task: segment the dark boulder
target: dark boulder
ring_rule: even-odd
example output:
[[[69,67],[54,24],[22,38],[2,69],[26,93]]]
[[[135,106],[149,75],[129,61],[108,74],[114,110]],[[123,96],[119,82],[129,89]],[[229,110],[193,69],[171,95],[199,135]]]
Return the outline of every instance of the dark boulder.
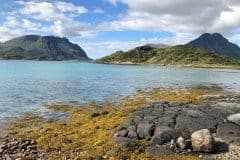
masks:
[[[175,131],[176,130],[167,126],[159,126],[157,127],[156,128],[154,134],[154,135],[151,140],[151,144],[156,145],[161,145],[165,143],[169,142],[173,139],[174,139],[178,137],[178,133]]]

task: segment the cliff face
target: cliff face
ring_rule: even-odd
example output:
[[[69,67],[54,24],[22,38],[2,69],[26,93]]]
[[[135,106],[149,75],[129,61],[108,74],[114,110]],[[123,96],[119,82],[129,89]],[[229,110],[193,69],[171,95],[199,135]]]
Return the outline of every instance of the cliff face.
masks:
[[[51,36],[26,35],[28,36],[19,37],[5,42],[0,44],[0,57],[8,59],[26,59],[47,60],[75,60],[73,59],[80,60],[90,60],[85,52],[81,47],[76,44],[71,43],[67,38],[63,38]]]

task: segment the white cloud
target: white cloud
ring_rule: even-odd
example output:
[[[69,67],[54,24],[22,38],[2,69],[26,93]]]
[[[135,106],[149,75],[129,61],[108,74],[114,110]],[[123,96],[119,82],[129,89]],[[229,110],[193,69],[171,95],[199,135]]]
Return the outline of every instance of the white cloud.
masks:
[[[62,21],[58,20],[60,21],[54,21],[54,24],[49,28],[45,28],[45,30],[49,32],[50,31],[56,34],[56,35],[65,36],[75,36],[90,37],[94,35],[94,30],[90,24],[84,23],[79,22],[70,20],[71,21]]]
[[[9,28],[4,26],[0,26],[0,42],[8,40],[14,37],[20,36],[24,34],[24,30],[20,29],[9,29]]]
[[[94,11],[94,13],[101,14],[105,13],[104,12],[104,10],[100,8],[96,8]]]
[[[87,13],[88,10],[84,7],[80,6],[76,6],[71,3],[64,2],[58,1],[60,2],[48,2],[42,1],[44,2],[26,1],[28,2],[21,1],[17,1],[18,4],[22,6],[22,7],[19,12],[24,15],[26,16],[30,16],[35,19],[40,20],[50,21],[61,20],[67,20],[71,18],[80,14]]]
[[[5,40],[26,34],[36,33],[37,34],[53,34],[59,36],[77,36],[86,37],[93,36],[93,28],[90,24],[76,20],[74,19],[82,14],[89,12],[86,8],[82,6],[75,5],[71,3],[60,1],[37,1],[31,0],[33,1],[15,1],[19,5],[19,9],[9,13],[6,13],[9,15],[5,18],[5,22],[2,24],[2,28],[0,36],[3,36],[2,40]],[[12,34],[11,31],[12,29],[14,33],[16,32],[17,34]]]
[[[26,28],[31,31],[36,31],[42,27],[43,26],[39,23],[34,23],[27,19],[22,19],[22,24],[21,24],[23,28]]]
[[[56,2],[55,5],[55,7],[61,11],[62,12],[77,12],[79,14],[87,13],[89,11],[84,7],[80,6],[76,6],[71,3],[63,2]]]
[[[120,0],[116,1],[110,2],[115,4],[118,2],[124,3],[128,5],[129,9],[127,13],[117,20],[100,25],[107,30],[124,30],[157,31],[180,32],[197,33],[197,34],[205,32],[221,32],[225,34],[229,34],[232,30],[238,27],[240,23],[239,15],[240,9],[240,2],[237,0],[203,0],[199,1],[187,0],[170,0],[166,1],[154,0],[138,0],[137,2],[132,0]]]

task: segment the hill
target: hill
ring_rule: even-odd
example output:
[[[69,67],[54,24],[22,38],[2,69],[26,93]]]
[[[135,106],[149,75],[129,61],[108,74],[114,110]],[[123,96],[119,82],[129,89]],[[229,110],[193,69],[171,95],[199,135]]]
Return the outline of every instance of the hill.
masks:
[[[194,47],[196,47],[207,50],[207,51],[214,52],[220,55],[226,56],[237,59],[240,59],[240,49],[237,45],[230,42],[220,34],[218,33],[211,34],[207,33],[205,33],[198,38],[188,43],[188,45],[190,45]]]
[[[7,59],[21,59],[42,60],[89,60],[88,56],[82,48],[76,44],[71,43],[67,38],[63,38],[51,36],[50,36],[29,35],[25,36],[24,36],[13,39],[0,44],[0,58]]]
[[[203,66],[224,65],[240,65],[240,61],[236,60],[233,59],[228,57],[220,56],[212,52],[210,52],[197,48],[193,47],[189,45],[179,45],[177,46],[170,47],[164,48],[154,48],[150,46],[143,46],[130,50],[126,52],[119,51],[109,56],[104,57],[100,59],[99,59],[95,61],[99,63],[122,64],[147,64],[168,65],[172,65],[195,66],[200,66],[205,67]]]

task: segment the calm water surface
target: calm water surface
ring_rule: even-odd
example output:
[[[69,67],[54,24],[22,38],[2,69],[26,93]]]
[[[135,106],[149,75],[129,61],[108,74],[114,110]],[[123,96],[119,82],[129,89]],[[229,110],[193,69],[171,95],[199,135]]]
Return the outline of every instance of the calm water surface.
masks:
[[[240,72],[236,71],[229,71],[209,69],[176,68],[143,66],[127,66],[107,65],[73,62],[50,62],[28,61],[10,61],[0,60],[0,120],[21,115],[24,112],[32,111],[35,112],[45,113],[44,104],[50,104],[60,102],[81,104],[94,101],[101,102],[107,99],[114,99],[129,95],[139,89],[144,89],[154,87],[173,87],[197,85],[201,84],[206,85],[217,84],[227,89],[231,89],[236,91],[240,91]]]

